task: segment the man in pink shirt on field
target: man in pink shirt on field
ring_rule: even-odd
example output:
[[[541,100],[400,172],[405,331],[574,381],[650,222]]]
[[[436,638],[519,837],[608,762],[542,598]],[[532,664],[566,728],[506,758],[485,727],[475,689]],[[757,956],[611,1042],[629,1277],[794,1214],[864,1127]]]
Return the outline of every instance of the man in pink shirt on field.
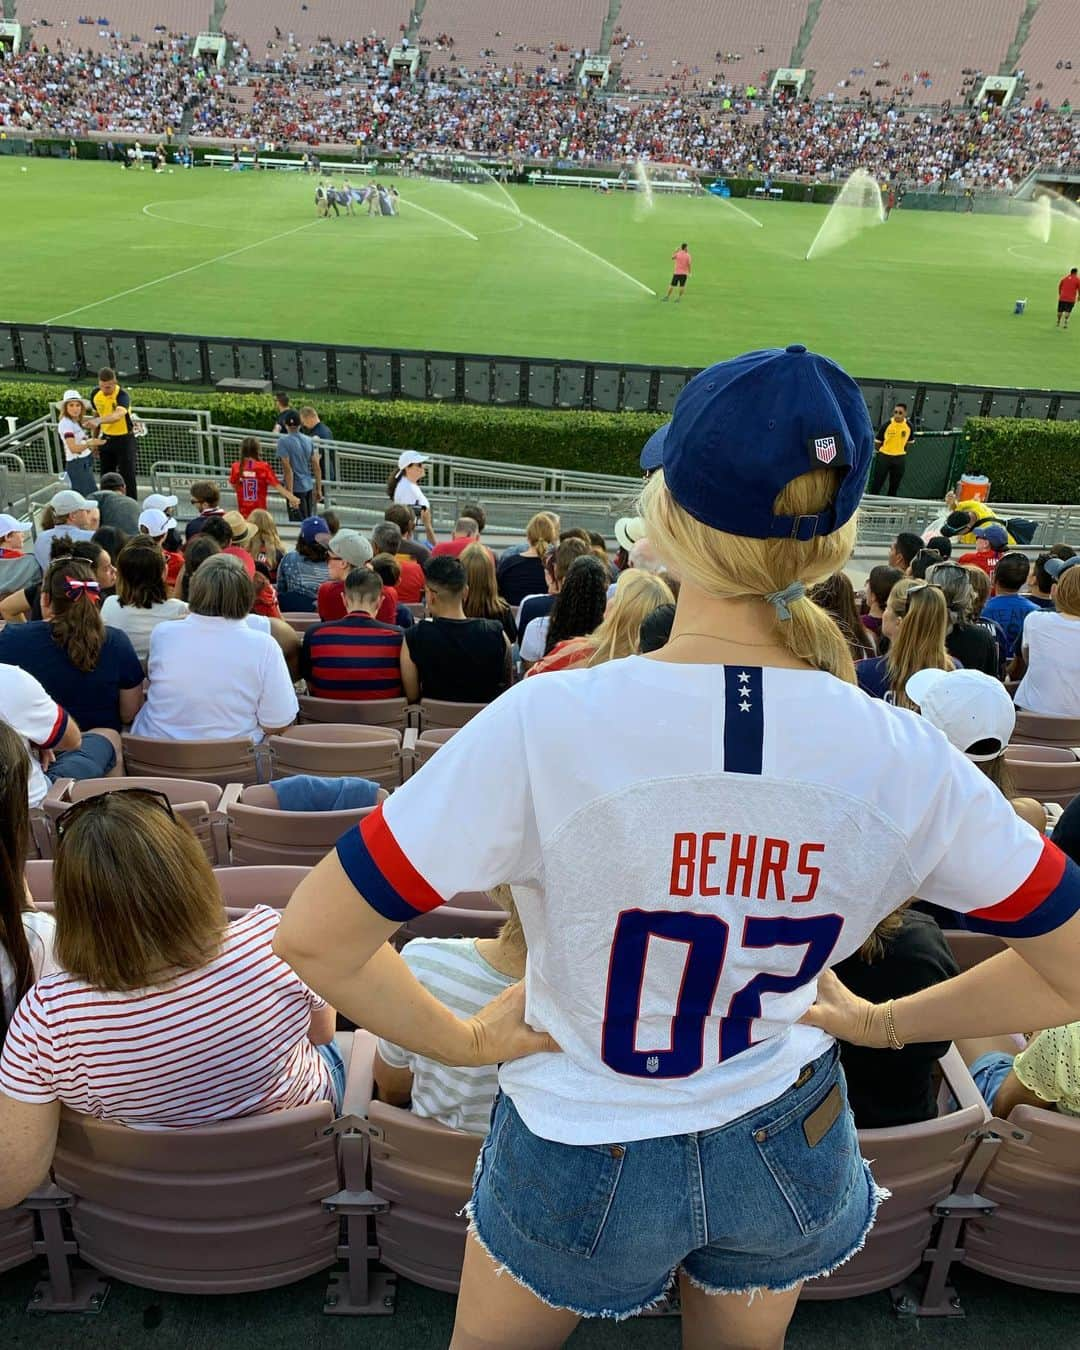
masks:
[[[687,245],[684,241],[672,256],[674,267],[673,275],[666,294],[662,298],[665,302],[670,298],[672,291],[677,289],[676,304],[681,301],[686,282],[691,272],[691,256],[687,250]]]

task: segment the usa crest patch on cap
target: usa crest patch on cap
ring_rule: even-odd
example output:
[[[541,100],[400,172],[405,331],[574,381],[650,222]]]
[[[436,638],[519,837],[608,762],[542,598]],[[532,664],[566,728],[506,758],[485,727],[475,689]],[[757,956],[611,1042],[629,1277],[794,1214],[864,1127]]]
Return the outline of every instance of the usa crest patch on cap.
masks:
[[[821,463],[826,465],[831,464],[837,457],[837,444],[834,436],[815,438],[813,445],[815,458]]]

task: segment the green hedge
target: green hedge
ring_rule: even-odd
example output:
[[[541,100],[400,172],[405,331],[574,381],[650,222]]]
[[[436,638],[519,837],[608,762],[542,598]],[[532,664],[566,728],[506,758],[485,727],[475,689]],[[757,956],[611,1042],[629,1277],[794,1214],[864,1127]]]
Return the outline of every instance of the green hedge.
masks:
[[[967,449],[966,470],[986,475],[991,481],[993,499],[1006,501],[1072,504],[1080,502],[1080,421],[1061,422],[1029,419],[975,418],[966,422],[964,433]]]
[[[640,450],[650,434],[668,418],[659,414],[564,411],[396,401],[313,399],[337,439],[435,453],[614,474],[637,475]],[[136,385],[131,389],[134,404],[141,407],[208,409],[215,424],[270,430],[277,409],[271,396],[224,394],[151,388]],[[14,415],[24,422],[43,416],[63,389],[55,384],[20,382],[0,383],[0,415]]]

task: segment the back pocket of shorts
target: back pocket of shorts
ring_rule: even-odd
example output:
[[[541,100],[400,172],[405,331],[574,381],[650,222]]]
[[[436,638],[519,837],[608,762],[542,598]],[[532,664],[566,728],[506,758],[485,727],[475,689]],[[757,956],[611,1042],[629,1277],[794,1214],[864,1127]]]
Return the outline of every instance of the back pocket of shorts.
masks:
[[[507,1221],[526,1238],[560,1252],[588,1257],[593,1253],[601,1237],[622,1170],[624,1150],[619,1146],[571,1146],[542,1139],[532,1134],[512,1110],[502,1113],[493,1142],[489,1179],[492,1192]]]
[[[761,1125],[752,1136],[759,1153],[788,1204],[802,1233],[811,1234],[828,1225],[845,1206],[852,1187],[863,1172],[857,1137],[841,1084],[836,1082],[824,1096],[784,1115],[775,1123]]]

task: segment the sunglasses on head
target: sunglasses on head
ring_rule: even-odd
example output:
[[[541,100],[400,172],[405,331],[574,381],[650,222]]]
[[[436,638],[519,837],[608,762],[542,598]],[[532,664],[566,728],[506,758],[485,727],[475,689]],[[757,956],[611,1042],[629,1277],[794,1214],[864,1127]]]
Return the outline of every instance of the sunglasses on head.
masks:
[[[123,796],[136,797],[147,801],[160,808],[175,822],[176,818],[171,801],[165,793],[153,789],[139,788],[126,788],[90,796],[75,803],[62,813],[56,820],[54,826],[57,840],[60,841],[71,826],[79,818],[92,810],[101,810],[111,798]]]

